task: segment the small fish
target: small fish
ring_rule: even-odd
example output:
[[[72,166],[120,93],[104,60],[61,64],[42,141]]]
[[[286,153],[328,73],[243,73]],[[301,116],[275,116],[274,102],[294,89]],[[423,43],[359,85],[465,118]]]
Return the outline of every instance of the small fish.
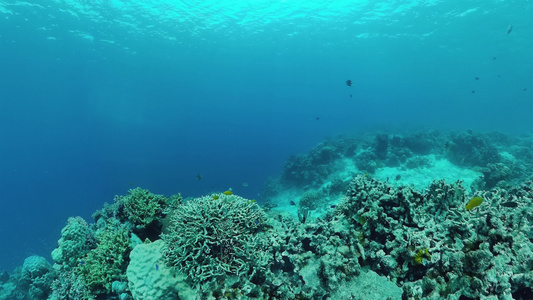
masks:
[[[243,182],[242,185],[243,187],[247,187],[250,185],[246,182]]]
[[[80,263],[80,265],[84,265],[85,261],[84,263],[84,260],[81,260]]]
[[[318,117],[316,117],[317,122],[319,120],[321,119]]]
[[[230,190],[228,190],[222,193],[225,195],[231,195],[234,193]]]
[[[479,80],[479,77],[475,77],[475,80]]]
[[[475,93],[475,90],[470,91],[473,93]]]
[[[513,25],[511,24],[510,24],[507,29],[507,34],[510,34],[511,33],[513,29]]]
[[[397,181],[401,179],[401,175],[397,175],[395,178],[396,182]]]
[[[158,270],[159,270],[159,267],[157,263],[155,265],[155,269]]]
[[[214,195],[213,198],[213,200],[215,200],[219,199],[219,196],[218,195]]]
[[[507,202],[501,203],[501,206],[512,208],[514,208],[518,206],[518,203],[513,201],[509,201]]]
[[[474,197],[469,201],[465,207],[466,210],[470,210],[482,204],[483,200],[483,198],[479,197]]]
[[[336,209],[336,205],[331,205],[330,208],[334,209],[335,207]]]
[[[290,205],[294,206],[297,204],[295,202],[291,200],[290,203]]]
[[[197,173],[196,178],[198,181],[202,179],[203,175],[202,174],[198,174]]]
[[[366,178],[369,178],[369,173],[366,173]]]
[[[353,86],[353,82],[351,80],[347,80],[346,82],[347,86],[352,87]]]

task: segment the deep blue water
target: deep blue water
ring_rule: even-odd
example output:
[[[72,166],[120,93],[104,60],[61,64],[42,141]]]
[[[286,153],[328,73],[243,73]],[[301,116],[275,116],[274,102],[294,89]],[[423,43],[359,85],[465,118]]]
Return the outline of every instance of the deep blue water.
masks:
[[[533,4],[527,1],[386,1],[336,1],[326,5],[324,1],[152,1],[132,2],[110,1],[40,1],[24,2],[9,0],[0,2],[0,269],[11,270],[30,254],[49,256],[68,217],[79,215],[90,221],[90,214],[136,185],[166,195],[181,193],[186,198],[231,188],[240,196],[261,199],[261,188],[268,177],[278,175],[289,155],[302,152],[329,136],[381,126],[403,129],[408,125],[415,128],[500,130],[517,133],[531,133],[533,104]],[[348,79],[354,80],[351,88],[344,83]],[[196,174],[203,174],[202,180],[196,180]]]

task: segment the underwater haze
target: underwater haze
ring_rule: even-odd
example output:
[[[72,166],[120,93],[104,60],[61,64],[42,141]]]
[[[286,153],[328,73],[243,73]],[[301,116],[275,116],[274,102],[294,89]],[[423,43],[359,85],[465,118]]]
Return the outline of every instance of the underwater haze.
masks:
[[[245,198],[262,200],[261,191],[268,178],[278,176],[288,156],[304,152],[327,137],[385,127],[393,132],[413,129],[462,130],[494,130],[519,134],[532,132],[533,90],[533,3],[527,0],[507,1],[415,1],[228,0],[142,1],[95,0],[36,0],[32,1],[2,0],[0,9],[0,270],[12,270],[31,254],[49,257],[69,216],[80,216],[89,221],[92,213],[128,190],[140,186],[158,194],[194,197],[230,189]]]

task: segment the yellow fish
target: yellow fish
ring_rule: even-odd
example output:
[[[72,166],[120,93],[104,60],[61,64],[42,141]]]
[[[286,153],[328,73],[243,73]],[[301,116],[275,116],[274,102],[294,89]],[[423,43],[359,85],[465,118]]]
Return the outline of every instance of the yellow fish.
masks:
[[[466,210],[470,210],[478,206],[483,203],[483,198],[479,197],[474,197],[469,201],[465,207]]]
[[[219,196],[218,195],[214,195],[213,198],[213,200],[215,200],[219,199]]]
[[[228,190],[222,193],[225,195],[231,195],[234,193],[232,191]]]

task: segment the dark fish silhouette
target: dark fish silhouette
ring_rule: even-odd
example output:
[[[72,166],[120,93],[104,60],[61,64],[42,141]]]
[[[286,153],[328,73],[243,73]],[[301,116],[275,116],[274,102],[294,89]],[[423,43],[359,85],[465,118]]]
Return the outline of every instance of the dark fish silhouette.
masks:
[[[351,80],[347,80],[346,82],[347,86],[352,87],[353,86],[353,82]]]
[[[514,208],[518,206],[518,203],[511,201],[507,201],[509,202],[505,202],[501,204],[501,205],[505,207]]]
[[[198,181],[202,179],[203,175],[202,174],[198,174],[197,173],[196,178]]]
[[[297,204],[295,202],[291,200],[290,203],[290,205],[294,206]]]
[[[513,25],[510,24],[507,29],[507,34],[510,34],[511,33],[513,29]]]

